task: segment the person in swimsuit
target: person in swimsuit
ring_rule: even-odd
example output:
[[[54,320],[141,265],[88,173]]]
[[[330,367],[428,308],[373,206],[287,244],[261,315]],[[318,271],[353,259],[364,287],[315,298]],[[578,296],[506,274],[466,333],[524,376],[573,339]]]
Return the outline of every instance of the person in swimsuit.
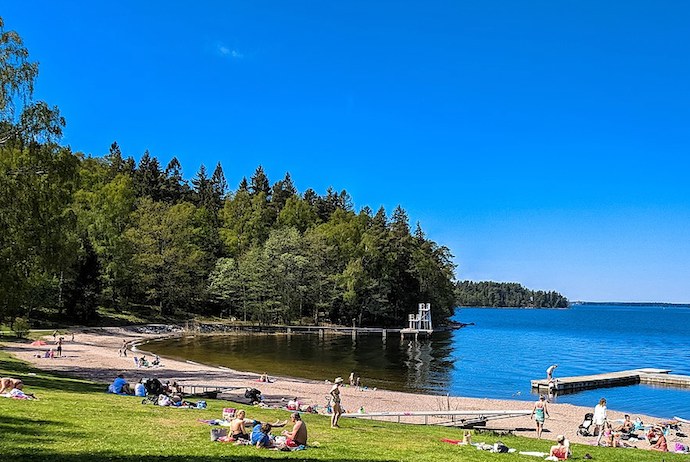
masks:
[[[535,419],[536,424],[537,438],[541,439],[541,436],[545,419],[549,415],[547,407],[546,400],[544,395],[540,395],[539,401],[535,403],[532,413],[530,417]]]
[[[334,384],[330,391],[332,406],[333,413],[331,419],[331,428],[339,428],[338,421],[342,413],[341,401],[340,394],[339,386],[342,385],[343,381],[342,377],[337,377],[334,382]]]
[[[565,437],[562,435],[558,435],[557,440],[558,444],[551,447],[549,455],[559,460],[567,460],[569,455],[569,448],[565,444]]]
[[[291,431],[286,430],[281,433],[286,437],[286,445],[292,448],[297,447],[301,445],[306,446],[307,440],[307,428],[305,423],[301,420],[301,416],[299,412],[293,412],[290,417],[293,424],[293,427]]]
[[[652,445],[650,449],[656,451],[667,452],[668,448],[667,441],[662,429],[657,429],[656,432],[658,436],[658,438],[654,444]]]
[[[250,437],[246,430],[244,425],[247,422],[251,423],[252,421],[246,419],[246,410],[239,410],[236,415],[235,419],[231,420],[231,436],[235,439],[242,439],[249,440]]]

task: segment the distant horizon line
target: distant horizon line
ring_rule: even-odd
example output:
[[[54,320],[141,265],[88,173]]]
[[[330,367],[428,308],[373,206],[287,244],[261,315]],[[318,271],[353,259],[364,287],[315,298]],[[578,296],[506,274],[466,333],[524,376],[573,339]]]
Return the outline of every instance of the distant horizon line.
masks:
[[[593,301],[578,300],[570,302],[571,305],[578,305],[576,304],[585,305],[625,305],[648,306],[677,306],[690,307],[690,303],[674,302],[637,302],[615,301]]]

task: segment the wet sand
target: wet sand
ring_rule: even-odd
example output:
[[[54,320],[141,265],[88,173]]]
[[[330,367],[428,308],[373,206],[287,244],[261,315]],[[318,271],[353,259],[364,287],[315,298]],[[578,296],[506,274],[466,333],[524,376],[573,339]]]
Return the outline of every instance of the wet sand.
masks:
[[[103,383],[105,388],[121,371],[129,382],[134,383],[143,377],[152,377],[182,384],[199,384],[238,388],[228,393],[228,397],[237,402],[247,402],[244,393],[246,387],[257,388],[263,392],[265,404],[276,407],[284,407],[288,400],[296,398],[303,404],[316,405],[323,412],[333,377],[324,377],[324,382],[286,377],[271,377],[272,383],[258,382],[259,374],[162,358],[160,368],[136,368],[133,359],[137,352],[128,351],[128,357],[119,357],[118,352],[124,341],[131,345],[161,335],[140,333],[131,328],[97,328],[77,331],[73,343],[66,334],[61,358],[36,358],[36,354],[42,354],[53,345],[52,334],[43,338],[49,345],[40,347],[32,346],[28,343],[6,343],[3,349],[41,369],[61,372]],[[358,390],[354,387],[346,386],[341,389],[342,405],[349,412],[357,412],[362,406],[366,412],[465,410],[532,410],[534,402],[425,395],[381,390]],[[594,409],[564,404],[548,403],[550,418],[546,419],[542,439],[555,440],[557,435],[564,434],[572,443],[592,443],[596,438],[578,436],[577,430],[585,414]],[[534,421],[526,416],[488,421],[486,428],[505,431],[509,430],[520,436],[536,437]],[[670,419],[671,416],[651,416],[632,414],[633,419],[638,417],[648,424]],[[608,410],[608,419],[622,419],[625,410]],[[690,438],[679,438],[673,433],[668,439],[670,448],[676,440],[690,445]],[[403,417],[404,423],[423,423],[423,418]],[[633,444],[640,448],[649,448],[645,440]],[[27,389],[31,390],[31,377],[24,377]],[[357,422],[347,418],[343,425],[355,426]],[[343,371],[343,378],[347,380],[348,371]],[[449,434],[457,436],[458,432],[449,430]],[[685,433],[690,432],[690,428],[681,428]]]

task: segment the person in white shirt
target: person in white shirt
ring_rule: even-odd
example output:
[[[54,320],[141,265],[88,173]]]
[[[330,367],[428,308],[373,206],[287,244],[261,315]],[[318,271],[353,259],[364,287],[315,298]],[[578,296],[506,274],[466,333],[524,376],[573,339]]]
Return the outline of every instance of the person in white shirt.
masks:
[[[606,421],[606,413],[607,409],[606,404],[607,403],[605,398],[601,398],[599,402],[595,407],[593,416],[594,432],[597,433],[597,439],[596,444],[599,445],[604,432],[604,425]]]

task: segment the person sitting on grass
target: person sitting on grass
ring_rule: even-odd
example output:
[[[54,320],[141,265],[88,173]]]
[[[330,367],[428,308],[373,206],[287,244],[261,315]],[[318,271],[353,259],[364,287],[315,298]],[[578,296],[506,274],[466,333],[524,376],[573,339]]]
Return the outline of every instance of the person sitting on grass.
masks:
[[[246,419],[246,410],[239,410],[234,418],[231,422],[231,436],[235,439],[242,439],[249,440],[250,437],[245,428],[245,423],[252,423],[253,421]]]
[[[274,445],[273,439],[270,433],[272,428],[271,424],[267,423],[257,424],[253,427],[250,443],[258,448],[272,448]]]
[[[306,446],[307,442],[307,429],[306,425],[302,420],[299,412],[293,412],[290,417],[293,424],[293,427],[291,431],[284,430],[282,434],[287,437],[286,444],[288,447],[293,448],[300,446]]]
[[[558,460],[567,460],[569,456],[569,446],[565,444],[566,440],[564,435],[557,435],[557,445],[552,446],[550,450],[549,456],[554,457]]]
[[[245,425],[252,425],[255,427],[262,424],[259,420],[246,419],[246,410],[238,410],[234,418],[231,422],[231,436],[235,439],[251,440],[251,436],[246,431]],[[272,424],[268,424],[273,428],[286,426],[287,421],[277,421]]]
[[[121,395],[129,395],[133,394],[130,386],[126,380],[124,379],[124,375],[120,372],[114,380],[112,384],[108,388],[108,392]]]

